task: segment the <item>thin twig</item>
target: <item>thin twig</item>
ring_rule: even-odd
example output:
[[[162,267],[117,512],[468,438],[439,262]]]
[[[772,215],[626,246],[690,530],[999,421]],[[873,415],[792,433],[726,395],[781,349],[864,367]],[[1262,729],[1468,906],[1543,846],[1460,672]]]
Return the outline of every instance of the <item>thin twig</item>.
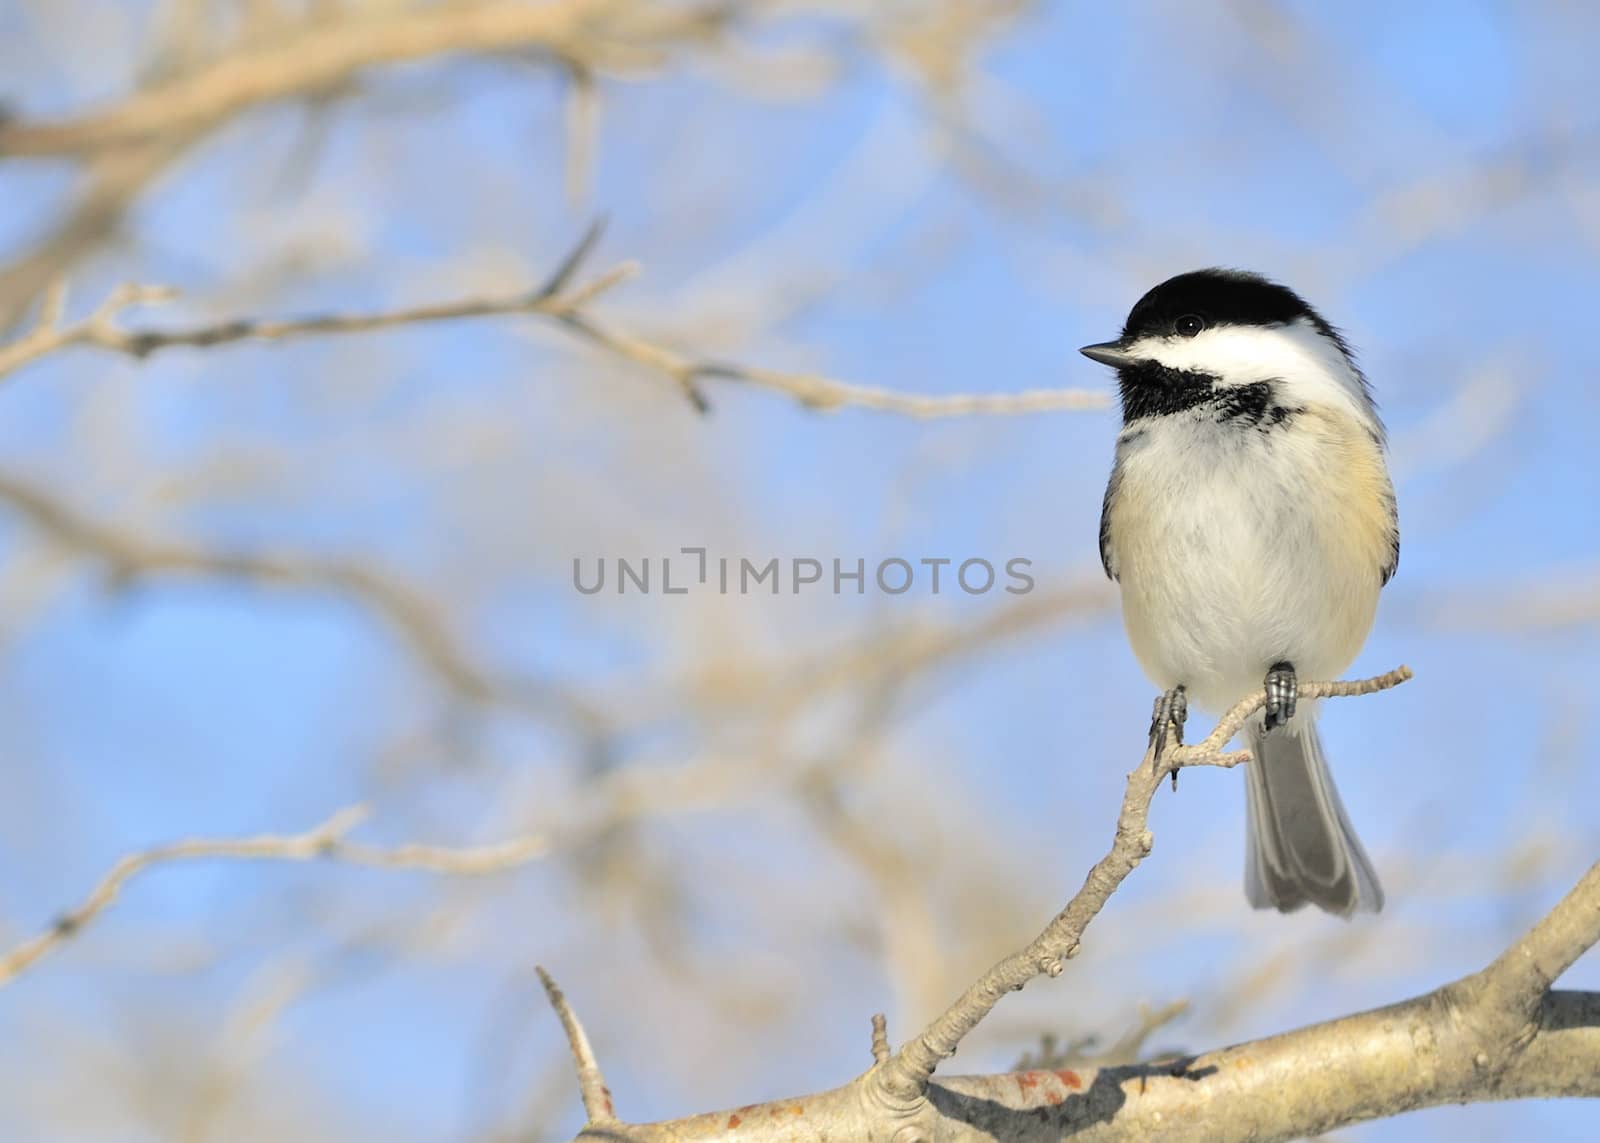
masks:
[[[1152,757],[1153,747],[1130,774],[1110,850],[1091,870],[1079,892],[1029,945],[993,966],[921,1034],[906,1044],[882,1067],[874,1071],[871,1081],[886,1102],[903,1107],[921,1102],[937,1063],[953,1054],[961,1040],[981,1022],[1005,994],[1018,990],[1037,975],[1058,976],[1067,960],[1077,953],[1083,932],[1130,873],[1151,850],[1154,838],[1147,826],[1149,804],[1163,777],[1181,767],[1191,765],[1232,765],[1243,758],[1222,754],[1222,748],[1265,701],[1265,692],[1255,692],[1231,709],[1208,737],[1194,747],[1168,747],[1160,758]],[[1306,698],[1367,694],[1394,686],[1412,677],[1409,668],[1401,667],[1384,675],[1354,682],[1309,682],[1301,684],[1299,693]]]
[[[891,1049],[888,1041],[886,1015],[882,1013],[875,1013],[871,1018],[871,1053],[875,1064],[882,1064],[888,1061],[891,1055]]]
[[[1096,1056],[1095,1063],[1106,1065],[1137,1062],[1140,1058],[1149,1039],[1154,1033],[1166,1027],[1189,1012],[1191,1005],[1187,999],[1178,999],[1155,1009],[1145,1004],[1140,1006],[1138,1023],[1117,1040]]]
[[[604,1124],[616,1121],[612,1098],[583,1026],[564,995],[548,972],[542,967],[535,967],[552,1007],[558,1015],[573,1055],[578,1075],[582,1102],[590,1124]]]
[[[8,345],[0,346],[0,379],[50,353],[73,347],[92,348],[142,359],[173,348],[209,349],[245,341],[284,341],[309,337],[349,335],[445,321],[504,316],[540,317],[551,320],[588,343],[674,381],[697,412],[709,412],[710,403],[699,384],[704,380],[730,381],[782,393],[813,410],[828,411],[852,407],[924,419],[979,415],[993,416],[1101,409],[1109,403],[1106,392],[1076,389],[1027,390],[1015,393],[934,395],[906,393],[814,375],[695,359],[659,343],[607,328],[583,309],[597,297],[639,273],[636,263],[624,263],[569,291],[574,275],[599,235],[596,223],[542,286],[508,295],[462,299],[370,313],[320,315],[288,319],[238,319],[188,328],[127,330],[114,319],[128,307],[170,300],[174,292],[158,286],[121,286],[84,321],[62,325],[58,306],[46,307],[33,329]]]
[[[927,395],[904,393],[878,387],[849,384],[815,374],[791,373],[721,363],[703,365],[696,370],[700,377],[744,382],[790,395],[808,407],[824,412],[844,407],[855,407],[925,419],[978,415],[1005,416],[1051,412],[1097,410],[1109,406],[1109,393],[1097,390],[1069,389],[1032,389],[1012,393]]]
[[[34,329],[0,351],[0,378],[51,352],[70,347],[89,347],[142,359],[172,348],[210,348],[248,340],[283,341],[312,336],[349,335],[399,327],[473,318],[528,315],[561,316],[634,276],[639,268],[630,262],[617,266],[571,294],[564,292],[600,235],[601,225],[594,223],[543,286],[509,295],[466,299],[360,314],[333,314],[281,320],[239,319],[183,329],[125,330],[114,319],[127,308],[172,300],[176,292],[164,287],[125,285],[112,292],[85,320],[65,326],[61,321],[62,306],[58,291],[53,291]]]
[[[58,280],[47,289],[36,323],[32,329],[9,343],[0,346],[0,379],[49,354],[73,346],[102,344],[104,338],[120,336],[113,325],[114,317],[127,308],[169,300],[176,295],[171,290],[163,287],[123,284],[111,292],[88,317],[72,325],[63,322],[68,292],[66,282]],[[122,348],[114,345],[101,345],[105,348]]]
[[[1212,732],[1202,741],[1173,751],[1175,764],[1182,766],[1219,764],[1209,760],[1222,753],[1222,748],[1240,731],[1251,716],[1265,704],[1265,691],[1257,691],[1243,698],[1225,713]],[[1413,674],[1409,667],[1401,666],[1389,672],[1363,680],[1301,683],[1298,687],[1298,696],[1308,699],[1363,696],[1392,688],[1411,679]]]
[[[47,929],[0,956],[0,987],[5,986],[45,955],[64,944],[113,904],[128,881],[157,865],[183,861],[218,860],[332,861],[366,867],[419,870],[452,875],[483,875],[504,872],[545,856],[551,845],[547,836],[536,834],[484,846],[456,848],[417,844],[386,847],[349,841],[345,836],[369,815],[364,805],[344,808],[319,825],[297,835],[268,834],[236,839],[190,839],[154,847],[122,857],[78,905],[62,915]]]
[[[1062,1041],[1052,1032],[1042,1034],[1037,1048],[1026,1051],[1012,1067],[1013,1071],[1050,1070],[1087,1064],[1110,1066],[1138,1061],[1149,1036],[1188,1012],[1190,1005],[1187,1000],[1178,1000],[1156,1009],[1141,1003],[1138,1012],[1138,1021],[1107,1047],[1100,1047],[1100,1037],[1093,1035],[1082,1036]]]
[[[1015,393],[930,395],[898,392],[880,387],[841,381],[817,374],[789,372],[693,358],[655,342],[607,328],[587,314],[572,310],[553,316],[570,330],[599,347],[673,379],[698,411],[705,412],[710,406],[698,384],[704,380],[732,381],[785,394],[811,410],[826,412],[851,407],[926,419],[979,415],[999,416],[1102,409],[1110,403],[1108,392],[1078,389],[1034,389]]]

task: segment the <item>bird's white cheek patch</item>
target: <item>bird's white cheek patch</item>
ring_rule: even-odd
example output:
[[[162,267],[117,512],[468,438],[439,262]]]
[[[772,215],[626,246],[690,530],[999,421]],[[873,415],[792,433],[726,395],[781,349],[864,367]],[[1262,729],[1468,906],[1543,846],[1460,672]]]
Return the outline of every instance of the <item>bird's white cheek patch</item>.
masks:
[[[1278,399],[1286,405],[1337,404],[1368,429],[1381,432],[1359,377],[1338,347],[1302,319],[1285,326],[1219,326],[1207,329],[1194,337],[1144,337],[1130,347],[1130,353],[1175,370],[1207,374],[1221,386],[1241,386],[1269,380],[1276,383]]]
[[[1203,331],[1195,337],[1149,337],[1138,340],[1129,350],[1134,356],[1155,361],[1169,369],[1209,374],[1225,384],[1245,384],[1282,377],[1286,372],[1303,371],[1310,365],[1304,345],[1283,330],[1258,327],[1220,326]]]

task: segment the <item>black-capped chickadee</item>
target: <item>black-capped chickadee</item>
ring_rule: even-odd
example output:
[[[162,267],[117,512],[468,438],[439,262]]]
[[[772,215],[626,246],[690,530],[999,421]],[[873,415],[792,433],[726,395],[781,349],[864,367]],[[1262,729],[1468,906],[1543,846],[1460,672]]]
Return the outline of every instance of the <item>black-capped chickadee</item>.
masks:
[[[1385,434],[1366,381],[1341,335],[1296,293],[1255,274],[1210,268],[1174,277],[1151,290],[1132,308],[1119,340],[1084,347],[1080,352],[1117,370],[1124,416],[1100,524],[1100,550],[1106,573],[1120,585],[1126,633],[1145,672],[1163,691],[1151,733],[1163,741],[1170,726],[1181,736],[1188,698],[1218,713],[1264,683],[1269,701],[1249,726],[1247,897],[1254,907],[1291,911],[1309,902],[1338,915],[1380,910],[1384,896],[1329,775],[1310,704],[1296,705],[1296,676],[1334,680],[1352,663],[1371,627],[1380,590],[1396,570],[1399,552],[1396,504],[1384,457]]]

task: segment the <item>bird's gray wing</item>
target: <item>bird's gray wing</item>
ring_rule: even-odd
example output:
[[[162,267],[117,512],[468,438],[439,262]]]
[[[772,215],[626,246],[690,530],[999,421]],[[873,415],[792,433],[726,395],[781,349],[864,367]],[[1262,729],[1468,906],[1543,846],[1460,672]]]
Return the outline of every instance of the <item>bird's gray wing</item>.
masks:
[[[1112,547],[1112,536],[1111,513],[1113,502],[1118,493],[1122,480],[1122,467],[1121,448],[1119,447],[1107,485],[1103,501],[1099,527],[1099,550],[1103,568],[1107,577],[1113,581],[1118,579]]]
[[[1381,572],[1381,581],[1385,586],[1397,571],[1400,554],[1400,539],[1397,504],[1392,485],[1386,492],[1386,506],[1390,529],[1390,542],[1388,559]]]

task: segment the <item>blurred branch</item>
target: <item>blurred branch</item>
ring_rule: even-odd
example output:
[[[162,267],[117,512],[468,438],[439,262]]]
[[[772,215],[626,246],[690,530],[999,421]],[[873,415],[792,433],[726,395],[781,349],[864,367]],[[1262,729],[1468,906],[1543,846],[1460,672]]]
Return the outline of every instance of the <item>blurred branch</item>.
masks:
[[[311,5],[300,19],[274,20],[269,34],[247,34],[212,59],[192,62],[111,106],[64,119],[37,122],[0,118],[0,156],[73,158],[85,163],[75,204],[34,247],[0,271],[0,330],[8,327],[38,293],[116,232],[140,196],[161,173],[213,132],[251,108],[292,100],[318,103],[349,87],[356,76],[373,68],[433,58],[532,52],[587,70],[625,71],[657,62],[662,53],[680,44],[707,40],[731,19],[736,9],[723,2],[700,7],[606,0],[566,0],[536,5],[513,0],[476,0],[442,5]],[[190,33],[180,19],[172,34],[181,37]]]
[[[89,517],[43,483],[0,469],[0,499],[63,550],[102,562],[115,585],[164,577],[188,577],[330,592],[370,610],[411,648],[417,662],[458,698],[555,719],[590,739],[634,732],[687,707],[735,716],[783,717],[836,692],[866,692],[937,669],[1021,635],[1037,636],[1072,618],[1089,618],[1104,611],[1108,595],[1100,579],[1025,595],[959,624],[931,625],[907,620],[872,632],[869,636],[768,664],[745,661],[622,695],[614,712],[603,709],[570,688],[537,676],[496,672],[466,645],[437,601],[367,561],[305,555],[216,551],[195,543],[147,535]],[[641,791],[626,768],[610,775],[604,787],[621,802],[705,805],[732,787],[747,786],[759,778],[742,760],[713,760],[658,772]]]
[[[510,870],[546,856],[551,844],[543,834],[533,834],[491,845],[457,848],[412,843],[386,847],[351,841],[345,836],[366,818],[368,811],[360,805],[343,809],[313,829],[294,835],[263,835],[239,839],[190,839],[159,846],[122,857],[79,905],[61,916],[50,928],[0,956],[0,988],[6,985],[44,956],[59,947],[115,903],[126,882],[155,866],[179,861],[220,860],[333,861],[365,867],[418,870],[454,875],[486,875]]]
[[[908,677],[972,659],[1016,639],[1044,638],[1071,620],[1090,621],[1112,612],[1115,597],[1097,566],[1092,574],[1081,575],[1057,587],[1036,590],[981,611],[973,619],[935,624],[915,618],[877,626],[860,635],[819,648],[804,647],[768,663],[742,659],[730,664],[703,657],[686,676],[660,695],[630,692],[626,706],[637,721],[666,718],[687,702],[700,707],[718,706],[745,713],[767,707],[798,712],[830,693],[865,694],[891,677]]]
[[[143,146],[110,152],[93,157],[84,167],[71,203],[28,250],[0,269],[0,333],[6,333],[22,318],[32,300],[68,273],[73,267],[119,233],[126,216],[145,190],[182,157],[194,140],[190,134]]]
[[[942,933],[930,899],[926,865],[897,841],[889,827],[892,816],[852,810],[839,786],[852,758],[842,757],[808,774],[801,782],[799,803],[820,836],[857,870],[874,893],[873,924],[888,974],[897,991],[898,1009],[918,1016],[935,1011],[948,993],[946,965],[940,955]],[[871,749],[865,733],[860,747]]]
[[[1568,569],[1548,569],[1539,579],[1481,588],[1431,592],[1426,615],[1436,625],[1452,629],[1482,629],[1518,632],[1539,632],[1574,628],[1600,623],[1600,564],[1581,564]]]
[[[350,597],[374,612],[408,644],[418,661],[461,698],[544,714],[558,714],[586,733],[598,732],[601,717],[568,690],[533,678],[498,676],[478,664],[431,599],[383,572],[360,562],[307,556],[217,552],[183,542],[147,537],[89,518],[44,487],[0,469],[0,499],[60,546],[106,563],[114,582],[128,582],[159,575],[225,579],[326,591]]]
[[[49,354],[74,346],[95,345],[107,348],[121,348],[115,343],[125,335],[115,328],[113,320],[120,312],[133,306],[168,300],[175,296],[172,290],[160,287],[125,284],[112,291],[87,318],[69,325],[63,324],[68,294],[66,282],[58,280],[48,290],[42,302],[36,323],[31,330],[5,345],[0,345],[0,379]]]
[[[444,56],[495,54],[541,48],[555,57],[590,62],[612,58],[612,49],[634,44],[662,47],[708,38],[727,22],[736,9],[726,4],[688,6],[585,0],[532,4],[517,0],[436,5],[342,5],[319,17],[314,15],[262,42],[250,43],[100,110],[56,121],[0,123],[0,156],[78,156],[105,149],[144,143],[182,130],[209,129],[256,106],[310,96],[343,85],[362,70]]]
[[[1024,1052],[1012,1071],[1046,1071],[1089,1064],[1103,1066],[1110,1066],[1139,1062],[1149,1037],[1188,1013],[1191,1006],[1188,1000],[1181,999],[1156,1008],[1141,1003],[1137,1022],[1107,1047],[1099,1049],[1097,1036],[1088,1036],[1063,1043],[1053,1034],[1048,1033],[1041,1038],[1037,1051]]]

